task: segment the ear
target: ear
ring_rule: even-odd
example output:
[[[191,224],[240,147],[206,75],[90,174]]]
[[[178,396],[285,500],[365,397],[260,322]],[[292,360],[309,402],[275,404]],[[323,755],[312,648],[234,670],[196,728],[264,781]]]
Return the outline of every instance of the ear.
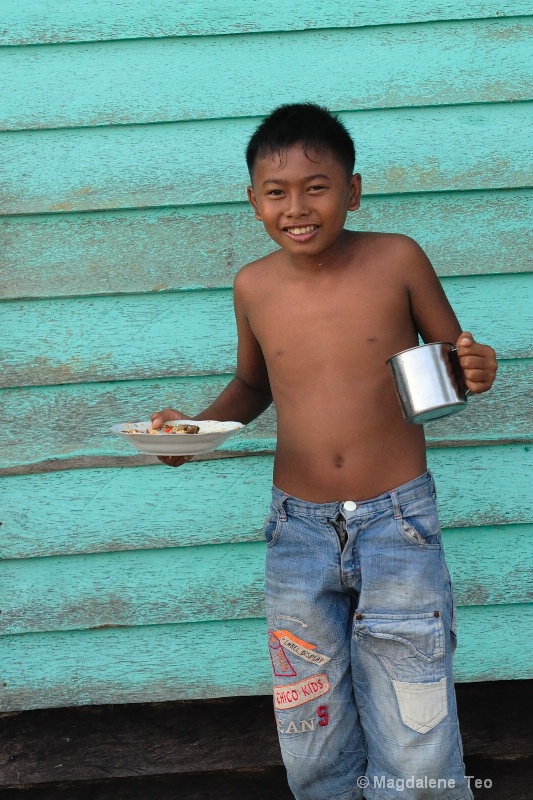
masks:
[[[259,208],[253,186],[247,186],[247,193],[248,199],[254,210],[254,215],[257,220],[262,221],[262,217]]]
[[[351,177],[348,211],[354,211],[358,209],[360,205],[361,194],[362,190],[362,180],[360,174],[356,173]]]

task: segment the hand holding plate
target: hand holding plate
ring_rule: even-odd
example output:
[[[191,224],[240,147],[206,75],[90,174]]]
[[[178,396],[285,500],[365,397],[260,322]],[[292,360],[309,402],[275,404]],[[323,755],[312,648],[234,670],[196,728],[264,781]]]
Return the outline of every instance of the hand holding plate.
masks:
[[[173,420],[191,419],[190,417],[172,408],[166,408],[161,411],[152,414],[151,419],[152,429],[160,430],[164,423]]]
[[[151,419],[152,428],[159,430],[163,426],[165,422],[172,420],[188,419],[191,418],[174,409],[170,408],[166,408],[161,411],[153,413]],[[158,460],[159,460],[166,465],[174,467],[178,467],[188,462],[192,459],[192,455],[187,455],[183,456],[157,456]]]
[[[157,456],[158,460],[168,466],[174,467],[178,467],[192,460],[193,456],[191,455],[186,455],[184,456]]]

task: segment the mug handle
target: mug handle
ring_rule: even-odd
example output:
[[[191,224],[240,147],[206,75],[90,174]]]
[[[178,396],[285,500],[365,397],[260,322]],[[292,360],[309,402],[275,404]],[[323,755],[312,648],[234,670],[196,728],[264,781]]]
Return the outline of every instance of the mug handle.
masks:
[[[471,390],[465,387],[464,393],[466,398],[470,397],[473,394]],[[450,352],[457,352],[458,350],[458,348],[452,346]]]

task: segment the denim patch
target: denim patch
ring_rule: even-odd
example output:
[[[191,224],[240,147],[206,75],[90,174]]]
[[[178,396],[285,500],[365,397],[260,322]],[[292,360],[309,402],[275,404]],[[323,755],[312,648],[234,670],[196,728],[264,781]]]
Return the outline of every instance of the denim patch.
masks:
[[[440,681],[428,683],[409,683],[396,681],[392,681],[397,699],[403,723],[413,730],[423,734],[427,733],[448,715],[447,694],[447,680],[444,676]]]
[[[296,707],[302,705],[326,694],[331,688],[328,677],[323,673],[312,676],[296,683],[288,684],[274,687],[274,705],[276,709],[282,710]]]
[[[282,645],[293,654],[301,658],[310,663],[320,667],[331,661],[329,657],[316,652],[316,645],[311,644],[300,639],[292,634],[287,630],[277,630],[275,633]]]
[[[295,677],[297,674],[288,658],[276,633],[277,632],[269,631],[269,651],[274,675],[280,677]]]

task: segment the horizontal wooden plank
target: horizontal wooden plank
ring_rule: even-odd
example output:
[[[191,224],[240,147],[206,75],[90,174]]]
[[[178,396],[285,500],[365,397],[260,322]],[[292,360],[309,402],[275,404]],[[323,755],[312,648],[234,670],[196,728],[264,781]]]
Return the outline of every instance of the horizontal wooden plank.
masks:
[[[271,692],[270,663],[265,646],[266,625],[264,621],[255,619],[218,623],[154,626],[0,637],[0,711],[46,707],[123,702],[136,702],[246,695]],[[242,653],[246,651],[246,666]]]
[[[281,758],[272,707],[272,695],[253,697],[240,697],[190,702],[177,702],[42,709],[2,716],[0,742],[0,786],[13,784],[21,786],[70,780],[83,781],[114,777],[194,773],[210,773],[212,781],[216,783],[216,771],[252,769],[280,764]],[[175,793],[174,798],[182,799],[182,795]]]
[[[0,144],[3,154],[3,176],[0,201],[3,214],[93,210],[115,208],[236,202],[244,200],[247,177],[243,154],[248,140],[259,120],[251,118],[55,130],[1,131]],[[358,169],[362,172],[366,194],[385,194],[532,186],[532,162],[527,156],[532,124],[531,104],[519,102],[351,112],[340,115],[354,135],[358,151]]]
[[[23,431],[26,420],[38,420],[39,436],[17,436],[9,426],[0,430],[0,470],[58,460],[82,458],[127,457],[135,452],[127,442],[110,434],[109,429],[113,423],[148,419],[157,408],[173,407],[192,417],[211,403],[231,379],[231,375],[152,380],[60,385],[45,387],[31,387],[0,390],[0,403],[5,420],[21,421]],[[429,443],[462,443],[505,440],[533,442],[533,419],[524,410],[524,400],[530,390],[533,361],[526,359],[514,361],[500,361],[497,381],[491,392],[471,399],[463,414],[443,418],[425,427]],[[220,453],[275,449],[276,429],[275,411],[272,405],[268,411],[224,444]]]
[[[526,554],[533,555],[533,524],[515,526],[482,526],[478,528],[446,529],[443,533],[443,542],[447,561],[453,584],[457,604],[461,606],[494,606],[507,603],[520,602],[533,602],[533,567],[531,561]],[[505,565],[501,561],[502,545],[506,552]]]
[[[285,767],[280,766],[262,767],[252,769],[220,770],[196,773],[161,774],[139,777],[103,778],[93,781],[71,781],[49,782],[25,788],[19,784],[11,787],[0,788],[0,800],[61,800],[145,800],[150,797],[159,800],[233,800],[237,798],[253,798],[257,800],[293,800],[294,796],[288,786]],[[510,783],[505,770],[505,786],[515,789],[518,785],[529,788],[531,771],[524,770],[521,762],[515,765],[515,771]],[[506,800],[530,800],[527,794],[508,793]],[[101,764],[100,774],[110,770]],[[496,773],[499,777],[502,769],[496,769]],[[479,800],[484,800],[483,796],[479,796]]]
[[[0,351],[0,364],[3,387],[73,383],[232,373],[235,368],[236,338],[231,290],[204,291],[86,298],[9,301],[0,305],[4,341]],[[533,356],[533,346],[530,334],[533,324],[530,299],[533,282],[533,272],[502,275],[442,278],[443,286],[465,330],[471,330],[479,341],[489,341],[496,349],[500,358],[522,358]]]
[[[196,288],[226,288],[231,286],[235,271],[246,262],[264,256],[275,247],[246,204],[227,204],[222,206],[12,216],[0,217],[0,280],[3,298],[40,297],[135,293]],[[360,211],[349,216],[347,226],[355,230],[376,230],[406,233],[421,243],[441,276],[533,271],[533,236],[529,222],[533,215],[533,190],[437,193],[425,192],[418,195],[365,196]]]
[[[232,296],[230,289],[194,292],[156,294],[144,296],[84,298],[73,300],[41,300],[5,303],[1,308],[6,343],[10,348],[5,354],[5,370],[2,374],[2,385],[47,384],[129,378],[233,372],[235,367],[236,340]]]
[[[0,620],[0,635],[99,628],[110,626],[136,626],[264,617],[264,571],[265,545],[261,542],[136,551],[48,558],[14,559],[3,562],[0,568],[3,598]],[[443,540],[458,605],[495,606],[516,603],[533,602],[533,568],[525,554],[533,554],[533,524],[460,529],[445,532]],[[502,548],[506,555],[502,564]]]
[[[94,781],[63,781],[46,783],[26,789],[18,784],[13,787],[0,789],[0,800],[20,800],[28,796],[33,800],[123,800],[145,800],[150,797],[159,800],[222,800],[249,798],[256,800],[293,800],[294,796],[288,786],[285,767],[277,766],[201,773],[101,779]],[[497,797],[503,797],[507,800],[530,800],[533,780],[533,758],[489,758],[465,757],[465,770],[469,776],[491,775],[490,779],[479,779],[481,788],[477,788],[473,778],[471,784],[476,790],[476,800],[492,800]]]
[[[236,340],[231,290],[122,297],[106,297],[5,303],[1,310],[10,350],[6,355],[6,370],[2,376],[3,386],[23,385],[30,380],[45,384],[100,380],[107,377],[128,378],[234,372]],[[39,338],[34,338],[32,332],[39,331]],[[25,356],[23,362],[19,356],[23,351]]]
[[[313,90],[313,99],[337,111],[435,105],[530,100],[532,78],[529,44],[533,35],[533,17],[412,25],[367,27],[231,36],[188,37],[37,47],[0,48],[0,130],[41,129],[261,116],[272,104],[272,89],[276,86],[276,102],[282,104],[302,94],[302,73]]]
[[[0,621],[0,634],[14,634],[49,631],[255,618],[264,617],[264,546],[262,542],[200,547],[187,547],[60,558],[16,559],[2,562],[1,570],[4,599]],[[14,589],[15,597],[7,599]]]
[[[0,556],[4,558],[156,548],[206,543],[217,543],[262,540],[261,526],[269,507],[272,475],[272,460],[269,456],[193,463],[185,470],[172,470],[160,464],[150,467],[93,469],[24,476],[3,477],[2,538],[0,544]],[[197,498],[204,498],[199,526]]]
[[[496,10],[482,2],[465,3],[460,0],[450,0],[445,4],[436,0],[429,0],[422,5],[414,0],[392,0],[385,4],[378,0],[368,0],[364,4],[352,6],[341,0],[292,0],[279,6],[263,2],[251,3],[241,0],[183,0],[178,5],[172,0],[114,0],[112,4],[104,0],[85,2],[78,0],[48,0],[44,8],[40,0],[26,0],[23,4],[13,0],[3,0],[0,45],[38,44],[62,42],[79,42],[167,36],[199,36],[238,33],[393,24],[439,20],[517,16],[531,14],[531,3],[527,0],[502,0]]]
[[[68,781],[50,782],[26,788],[20,785],[0,789],[0,800],[19,800],[29,798],[33,800],[118,800],[144,800],[151,798],[162,800],[240,800],[247,797],[256,800],[293,800],[294,796],[288,786],[285,767],[281,766],[262,767],[190,774],[164,775],[100,779],[95,781]],[[503,797],[507,800],[530,800],[533,780],[533,758],[512,756],[507,758],[465,757],[465,772],[473,777],[471,784],[476,790],[476,800],[493,800],[498,797]],[[474,779],[480,780],[480,788],[476,787]],[[492,777],[478,779],[480,775]]]
[[[530,391],[531,379],[533,372],[533,361],[525,359],[518,361],[499,361],[499,365],[496,382],[489,393],[470,397],[467,409],[462,414],[449,416],[425,425],[426,440],[433,445],[440,443],[447,446],[451,443],[466,443],[470,440],[485,441],[523,440],[527,443],[532,441],[533,433],[533,420],[524,407],[524,400]]]
[[[178,408],[192,417],[212,402],[231,379],[231,375],[207,377],[163,379],[152,381],[127,381],[120,383],[75,384],[21,389],[0,390],[0,403],[6,419],[24,419],[28,417],[40,420],[39,426],[43,436],[27,438],[22,442],[5,428],[0,433],[0,469],[58,458],[129,456],[136,452],[121,438],[111,435],[110,428],[114,423],[148,419],[155,410],[167,407]],[[244,449],[275,448],[276,422],[275,412],[272,406],[264,414],[224,444],[223,449],[238,452]],[[76,425],[65,424],[66,420],[76,420]]]
[[[0,557],[5,559],[241,542],[262,541],[262,522],[269,507],[273,460],[270,455],[196,462],[176,470],[161,465],[141,467],[73,470],[32,475],[2,477],[2,497]],[[429,449],[428,460],[437,480],[442,524],[446,527],[465,527],[531,523],[533,515],[533,497],[529,486],[533,462],[533,446],[515,445]]]
[[[103,778],[93,781],[64,781],[41,784],[27,788],[19,784],[10,787],[0,788],[0,800],[17,800],[21,797],[33,800],[97,800],[144,800],[151,797],[160,800],[231,800],[243,797],[252,797],[256,800],[293,800],[294,796],[288,786],[285,767],[278,766],[256,768],[171,775],[160,774],[140,777]],[[512,782],[513,789],[519,783],[523,786],[529,786],[524,780],[529,780],[529,773],[524,775],[520,763],[518,774]],[[513,794],[507,800],[528,800],[526,795]],[[102,766],[101,773],[106,769]]]
[[[128,468],[142,466],[154,466],[160,463],[158,458],[154,455],[147,455],[136,451],[134,455],[124,456],[80,456],[72,458],[52,459],[27,465],[21,465],[0,470],[0,476],[17,476],[83,469]],[[251,457],[274,454],[275,448],[265,447],[263,439],[259,448],[259,440],[253,440],[252,445],[230,450],[224,449],[224,445],[209,453],[192,456],[190,460],[195,463],[216,460],[224,460],[236,458]],[[469,441],[467,446],[477,446],[481,443],[474,441]],[[514,444],[514,440],[500,443],[505,444]]]
[[[271,668],[266,645],[266,626],[264,620],[248,619],[229,622],[164,625],[4,636],[0,638],[0,711],[74,705],[154,701],[259,694],[271,692]],[[490,607],[476,606],[459,609],[459,645],[455,660],[455,677],[459,681],[532,678],[533,655],[530,629],[533,619],[533,606],[529,605],[498,606],[497,613]]]
[[[519,766],[514,759],[531,757],[531,737],[530,732],[533,697],[531,681],[507,680],[506,681],[490,682],[458,683],[455,687],[460,725],[465,757],[470,758],[490,758],[506,760]],[[468,771],[467,774],[484,774]]]

